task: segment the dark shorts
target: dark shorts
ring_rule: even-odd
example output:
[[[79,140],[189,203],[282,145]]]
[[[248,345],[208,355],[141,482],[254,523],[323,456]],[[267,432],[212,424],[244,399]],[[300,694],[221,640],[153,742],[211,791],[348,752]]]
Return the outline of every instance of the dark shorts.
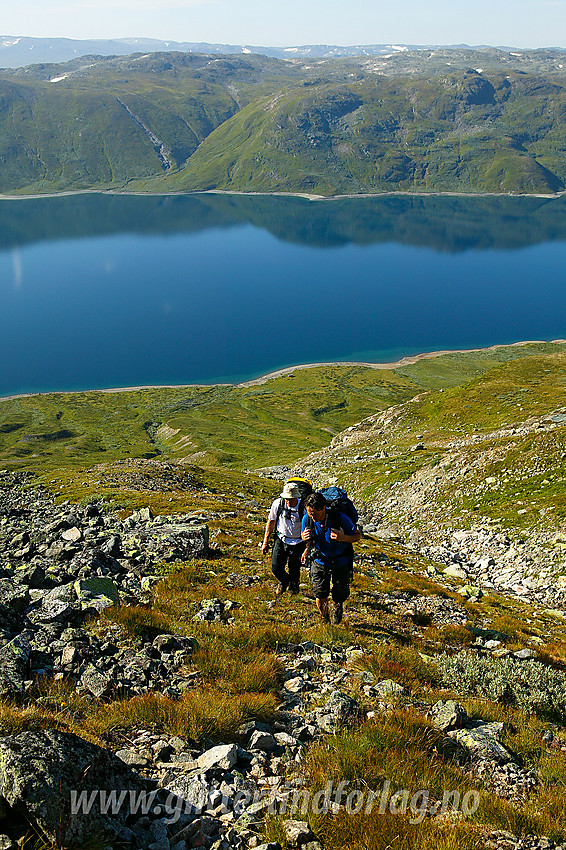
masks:
[[[330,558],[323,564],[313,561],[310,567],[310,576],[314,595],[318,599],[324,599],[329,597],[331,592],[333,601],[337,603],[343,602],[350,596],[350,580],[351,574],[349,562],[342,562],[334,563]]]

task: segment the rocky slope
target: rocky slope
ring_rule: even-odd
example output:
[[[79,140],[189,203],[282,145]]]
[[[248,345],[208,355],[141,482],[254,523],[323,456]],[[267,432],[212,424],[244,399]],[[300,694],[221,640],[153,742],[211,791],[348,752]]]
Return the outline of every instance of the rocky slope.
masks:
[[[527,672],[537,653],[500,632],[471,626],[471,614],[447,577],[416,591],[378,589],[385,575],[426,576],[428,561],[411,562],[410,551],[397,557],[374,551],[367,542],[359,557],[357,585],[345,641],[329,634],[318,640],[279,642],[275,651],[281,673],[278,709],[269,723],[253,719],[241,724],[227,742],[176,734],[139,721],[102,743],[65,729],[51,721],[0,736],[0,829],[4,848],[16,848],[31,825],[65,846],[78,847],[96,833],[109,844],[119,841],[133,847],[154,850],[305,847],[311,850],[337,846],[317,830],[310,810],[301,810],[300,793],[314,789],[308,776],[309,753],[326,740],[395,716],[402,725],[407,715],[435,731],[436,758],[459,763],[463,775],[519,807],[537,792],[540,774],[509,746],[506,724],[469,714],[458,702],[418,697],[406,674],[385,676],[367,642],[355,640],[369,600],[403,631],[425,621],[433,629],[470,627],[467,651],[487,665],[512,661]],[[156,603],[150,593],[165,565],[210,558],[207,522],[225,524],[234,513],[153,517],[149,509],[139,510],[124,519],[93,502],[82,506],[59,503],[27,473],[0,474],[0,522],[2,645],[0,652],[0,681],[4,705],[23,712],[31,702],[42,703],[41,680],[65,683],[91,703],[111,706],[113,701],[158,692],[173,703],[198,684],[201,674],[190,667],[206,629],[219,629],[227,640],[241,605],[250,607],[250,595],[278,618],[269,584],[254,572],[254,560],[225,576],[222,597],[195,599],[188,619],[200,636],[166,632],[164,623],[152,639],[128,637],[118,623],[103,617],[119,604],[122,611]],[[497,829],[484,833],[484,847],[550,849],[562,846],[548,838],[522,837]],[[421,814],[431,826],[446,816],[441,796],[431,796]],[[328,805],[329,817],[339,819],[350,804],[346,793],[334,793]],[[274,812],[278,812],[277,839],[267,841]],[[247,514],[258,532],[263,512]],[[547,742],[563,740],[555,727]],[[216,528],[214,540],[226,538],[223,528]],[[233,602],[238,586],[243,603]],[[446,667],[446,686],[453,673]]]
[[[452,575],[487,589],[500,589],[549,608],[564,609],[566,599],[564,490],[566,416],[562,391],[537,398],[531,383],[543,363],[536,358],[508,398],[508,407],[490,421],[484,421],[487,403],[481,380],[451,391],[432,392],[368,418],[334,438],[329,447],[309,456],[295,469],[320,483],[340,481],[363,503],[364,530],[377,536],[398,538],[412,548],[444,564]],[[561,381],[562,360],[554,377]]]
[[[410,850],[494,850],[557,850],[566,847],[562,799],[566,772],[566,593],[562,578],[566,506],[564,502],[564,354],[507,362],[453,389],[433,390],[369,417],[336,436],[328,448],[309,456],[296,467],[320,484],[344,484],[360,506],[364,536],[356,548],[355,577],[341,627],[320,625],[305,573],[299,595],[276,597],[269,566],[258,554],[268,506],[290,467],[218,474],[212,488],[213,469],[196,470],[164,458],[113,460],[86,470],[48,472],[42,484],[32,471],[0,471],[0,847],[15,850],[37,833],[56,847],[82,847],[96,834],[101,845],[157,850],[277,848],[386,848],[394,841]],[[70,475],[84,497],[75,504],[54,495]],[[115,502],[87,495],[103,476]],[[360,811],[371,793],[382,809]],[[116,508],[116,498],[127,493],[129,508]],[[458,806],[444,796],[458,788]]]

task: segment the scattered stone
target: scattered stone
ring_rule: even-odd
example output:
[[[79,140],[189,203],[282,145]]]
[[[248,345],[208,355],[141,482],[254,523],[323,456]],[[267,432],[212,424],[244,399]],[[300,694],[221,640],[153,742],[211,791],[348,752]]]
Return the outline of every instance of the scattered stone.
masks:
[[[283,821],[283,827],[288,847],[293,848],[297,848],[301,847],[315,837],[310,828],[307,822],[292,820]]]
[[[441,731],[446,732],[457,729],[463,728],[467,724],[468,720],[467,712],[460,704],[453,700],[448,700],[445,702],[439,701],[433,707],[431,711],[433,725]]]
[[[235,765],[238,759],[238,747],[234,744],[230,745],[222,745],[214,747],[202,754],[197,760],[197,764],[200,769],[206,771],[213,769],[219,769],[228,770]]]
[[[484,760],[480,759],[474,766],[474,772],[486,785],[501,797],[510,801],[515,804],[523,804],[538,785],[538,781],[535,770],[527,770],[512,761],[505,764],[496,764],[488,759]]]
[[[406,591],[396,591],[388,594],[381,594],[377,593],[374,595],[375,601],[385,606],[395,613],[410,616],[418,622],[427,622],[436,626],[451,624],[464,625],[467,621],[467,614],[463,604],[453,599],[435,595],[427,596],[416,596]]]

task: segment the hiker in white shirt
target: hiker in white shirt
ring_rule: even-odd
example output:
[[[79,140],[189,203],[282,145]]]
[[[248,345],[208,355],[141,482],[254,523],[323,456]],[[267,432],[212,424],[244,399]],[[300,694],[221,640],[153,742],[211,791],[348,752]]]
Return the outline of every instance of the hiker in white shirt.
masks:
[[[301,536],[304,507],[300,498],[299,488],[294,483],[286,483],[280,497],[273,501],[265,528],[265,533],[263,541],[260,545],[263,553],[267,552],[272,532],[275,531],[275,538],[272,553],[272,572],[279,582],[276,592],[279,596],[289,588],[290,594],[297,594],[299,590],[301,558],[305,545]]]

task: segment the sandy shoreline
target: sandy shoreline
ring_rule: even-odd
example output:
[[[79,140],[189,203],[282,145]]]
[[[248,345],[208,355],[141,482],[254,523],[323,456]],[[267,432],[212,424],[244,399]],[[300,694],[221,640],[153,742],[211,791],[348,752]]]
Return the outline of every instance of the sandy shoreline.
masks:
[[[145,197],[186,197],[202,195],[225,195],[249,197],[264,197],[301,198],[306,200],[324,202],[351,199],[365,199],[389,197],[455,197],[478,198],[492,197],[521,198],[556,199],[566,195],[566,191],[546,194],[516,194],[505,192],[487,192],[481,193],[448,191],[444,192],[436,191],[409,192],[397,191],[390,191],[371,193],[363,193],[325,196],[298,192],[263,192],[228,190],[215,189],[172,192],[147,192],[110,189],[85,189],[48,193],[11,195],[7,194],[0,194],[0,201],[34,200],[94,194],[99,195]]]
[[[552,340],[530,340],[507,344],[497,344],[482,348],[447,350],[442,350],[431,352],[426,352],[401,358],[400,360],[384,363],[378,363],[358,361],[334,361],[303,364],[283,368],[266,374],[254,379],[238,383],[221,382],[208,384],[150,385],[96,389],[72,390],[73,391],[57,390],[43,392],[19,394],[7,396],[0,396],[0,402],[45,395],[75,395],[89,393],[95,393],[108,394],[157,389],[187,389],[197,387],[210,387],[221,386],[239,388],[244,388],[263,384],[270,380],[302,370],[326,366],[359,366],[379,370],[387,370],[399,368],[416,363],[424,359],[433,359],[444,355],[486,352],[501,349],[540,344],[566,344],[566,339],[554,339]]]

